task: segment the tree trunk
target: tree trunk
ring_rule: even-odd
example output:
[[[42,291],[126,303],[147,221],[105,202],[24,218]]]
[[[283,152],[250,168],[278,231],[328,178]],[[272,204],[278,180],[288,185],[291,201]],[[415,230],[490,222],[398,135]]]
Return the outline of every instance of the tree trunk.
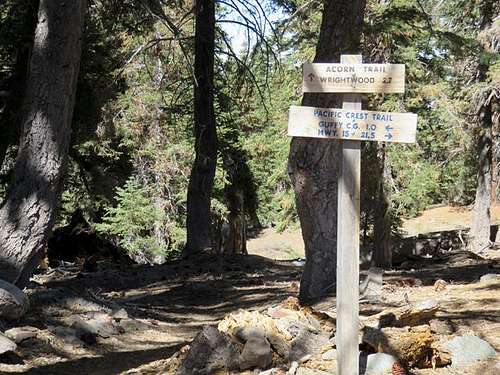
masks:
[[[492,176],[492,114],[491,105],[482,105],[480,113],[481,131],[479,141],[479,159],[476,194],[475,200],[474,211],[471,233],[470,250],[474,252],[479,252],[490,246],[490,215]]]
[[[214,109],[214,58],[215,36],[215,7],[214,0],[196,0],[195,58],[194,121],[195,143],[195,150],[196,154],[189,181],[187,197],[187,242],[185,250],[185,255],[197,253],[211,247],[211,228],[210,204],[215,173],[217,156],[217,139]]]
[[[33,38],[37,21],[37,13],[38,5],[36,0],[23,5],[27,8],[23,15],[24,16],[22,31],[18,43],[16,54],[16,60],[12,74],[8,79],[8,91],[0,94],[0,100],[3,101],[0,112],[0,125],[2,129],[2,136],[0,140],[0,170],[2,167],[9,147],[17,143],[19,139],[21,116],[22,114],[18,110],[22,105],[26,85],[28,77],[28,71],[33,45]]]
[[[390,268],[392,264],[391,235],[392,226],[389,192],[387,185],[390,177],[390,168],[388,162],[384,144],[378,144],[378,157],[380,165],[380,171],[376,198],[375,202],[374,223],[374,243],[372,265],[383,268]]]
[[[56,209],[59,202],[70,139],[71,124],[81,52],[81,39],[86,2],[83,0],[62,2],[49,0],[41,0],[40,3],[33,51],[30,66],[30,78],[27,85],[23,113],[21,141],[14,171],[13,179],[9,187],[8,195],[0,210],[0,278],[21,286],[27,282],[42,256],[56,216]]]
[[[302,302],[309,302],[318,299],[329,289],[333,289],[336,278],[337,224],[337,194],[341,155],[341,142],[333,140],[294,138],[291,143],[289,158],[289,172],[294,188],[298,213],[305,245],[306,261],[300,288],[300,298]],[[324,2],[324,7],[321,28],[314,62],[338,62],[341,54],[351,54],[359,52],[361,31],[366,0],[330,0]],[[302,105],[321,107],[341,107],[342,95],[320,93],[304,94]]]
[[[492,168],[493,164],[492,151],[492,118],[493,114],[491,101],[488,99],[489,94],[482,98],[479,108],[478,118],[480,127],[479,131],[478,150],[479,155],[478,160],[478,167],[477,184],[475,201],[473,219],[471,230],[470,250],[474,252],[479,252],[489,247],[490,243],[490,225],[491,227],[490,213],[492,189]],[[492,0],[481,1],[479,6],[481,17],[480,27],[483,32],[491,26],[493,19],[494,10]],[[486,80],[489,67],[486,63],[480,60],[478,67],[477,82],[483,82]],[[482,48],[488,51],[488,46],[482,43]]]

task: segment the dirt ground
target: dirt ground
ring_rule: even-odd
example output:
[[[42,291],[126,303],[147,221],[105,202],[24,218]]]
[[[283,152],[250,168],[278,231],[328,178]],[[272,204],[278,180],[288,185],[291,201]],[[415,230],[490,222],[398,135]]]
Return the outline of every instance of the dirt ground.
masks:
[[[459,207],[443,205],[437,205],[426,210],[416,217],[410,219],[404,220],[401,230],[404,236],[415,236],[422,233],[426,233],[470,228],[472,217],[472,207]],[[250,238],[247,245],[249,253],[279,260],[285,260],[301,258],[305,257],[304,246],[300,229],[288,230],[282,232],[278,232],[273,228],[266,228],[259,235],[254,238]],[[500,203],[491,207],[491,217],[492,225],[496,225],[500,224]]]
[[[114,269],[103,263],[101,271],[86,273],[72,267],[47,270],[36,275],[26,292],[30,296],[31,309],[21,321],[3,325],[5,329],[27,325],[38,328],[38,336],[20,343],[15,355],[2,358],[0,373],[57,374],[162,374],[162,362],[193,338],[204,324],[214,324],[227,314],[241,309],[260,310],[278,304],[290,296],[297,296],[302,267],[291,261],[278,261],[255,255],[220,261],[211,256],[191,261],[182,261],[160,266],[138,266]],[[361,304],[361,316],[368,316],[388,308],[432,298],[438,300],[440,307],[437,317],[447,323],[456,334],[472,333],[484,339],[500,352],[500,282],[479,283],[479,277],[489,273],[500,273],[500,250],[491,250],[482,254],[483,260],[464,252],[443,254],[439,258],[423,259],[414,262],[409,269],[388,271],[384,276],[382,302],[375,304]],[[106,338],[99,337],[96,343],[81,345],[66,338],[60,331],[70,326],[74,316],[120,309],[125,310],[131,323],[124,332]],[[489,361],[459,374],[491,375],[500,373],[500,356]],[[289,249],[264,232],[258,240],[262,242],[262,252],[269,255],[266,249],[275,249],[276,254],[288,253]],[[458,375],[451,368],[416,370],[412,374]],[[335,298],[330,295],[314,307],[321,310],[334,310]],[[433,285],[439,278],[449,283],[444,291],[435,291]]]

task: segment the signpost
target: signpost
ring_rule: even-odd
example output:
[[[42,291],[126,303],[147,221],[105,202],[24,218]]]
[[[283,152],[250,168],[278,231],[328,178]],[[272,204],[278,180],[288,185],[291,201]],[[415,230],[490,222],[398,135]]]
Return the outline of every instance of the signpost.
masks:
[[[403,93],[405,88],[405,68],[404,64],[363,64],[359,63],[353,64],[341,61],[340,64],[317,63],[311,64],[304,64],[303,69],[303,92],[326,92],[349,93]],[[343,55],[346,56],[356,56],[354,55]]]
[[[359,350],[358,345],[359,323],[359,233],[360,211],[360,149],[361,141],[377,141],[415,143],[417,114],[367,111],[361,109],[361,93],[404,93],[404,80],[405,66],[400,64],[362,64],[362,55],[342,55],[340,64],[305,64],[303,71],[303,92],[331,92],[344,93],[342,109],[291,106],[289,115],[288,136],[299,137],[330,138],[342,143],[342,156],[340,177],[338,183],[337,268],[336,298],[337,304],[337,330],[336,334],[338,375],[359,375]]]

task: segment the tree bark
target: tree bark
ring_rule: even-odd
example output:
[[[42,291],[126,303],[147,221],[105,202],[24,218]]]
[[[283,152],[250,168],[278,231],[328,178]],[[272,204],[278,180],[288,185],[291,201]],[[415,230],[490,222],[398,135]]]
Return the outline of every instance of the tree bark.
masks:
[[[23,109],[22,134],[12,182],[9,186],[8,195],[0,210],[0,278],[22,287],[28,280],[41,258],[56,217],[56,211],[60,198],[70,139],[71,125],[81,52],[81,38],[86,4],[85,0],[63,1],[40,0],[34,46],[30,66],[30,77],[28,81]]]
[[[333,140],[294,138],[291,143],[288,168],[296,196],[296,203],[305,245],[306,261],[300,288],[300,298],[302,302],[309,302],[318,299],[328,290],[334,288],[336,277],[337,229],[337,194],[341,155],[341,143]],[[365,0],[326,0],[324,5],[321,28],[314,62],[338,62],[341,54],[351,54],[359,52],[365,5]],[[305,93],[302,102],[302,106],[331,107],[341,107],[341,94]]]
[[[478,150],[478,169],[476,195],[475,199],[473,219],[471,230],[470,250],[474,252],[479,252],[489,247],[490,243],[490,229],[491,225],[490,214],[492,187],[492,170],[493,166],[492,147],[492,120],[493,114],[491,101],[488,98],[489,94],[479,100],[481,101],[479,108],[478,118],[480,127],[479,131]],[[494,9],[492,0],[485,0],[480,3],[479,6],[481,16],[480,27],[483,32],[491,26],[493,19]],[[478,68],[477,82],[485,82],[489,66],[482,61],[479,61]],[[482,48],[488,51],[488,46],[482,43]]]
[[[390,170],[385,149],[386,145],[378,144],[378,158],[380,165],[379,179],[375,204],[374,221],[374,243],[372,265],[383,268],[390,268],[392,264],[391,235],[392,225],[390,206],[390,192],[387,186],[390,176]]]
[[[214,59],[215,37],[215,5],[214,0],[196,0],[195,58],[194,121],[195,145],[195,159],[192,169],[188,187],[187,200],[187,243],[183,254],[188,255],[200,252],[211,247],[211,224],[210,205],[216,166],[217,154],[217,139],[214,109]]]
[[[490,246],[490,228],[491,224],[490,217],[492,177],[492,115],[491,104],[481,106],[479,118],[481,125],[481,132],[479,138],[479,157],[477,183],[474,211],[471,233],[470,250],[474,252],[479,252]]]

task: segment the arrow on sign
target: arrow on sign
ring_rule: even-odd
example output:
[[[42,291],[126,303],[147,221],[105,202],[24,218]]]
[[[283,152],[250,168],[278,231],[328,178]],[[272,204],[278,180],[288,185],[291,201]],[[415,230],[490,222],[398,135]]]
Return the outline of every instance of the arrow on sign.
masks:
[[[385,129],[386,131],[390,131],[394,129],[394,128],[389,125],[386,125]]]
[[[390,140],[391,138],[392,140],[393,135],[390,133],[389,133],[385,135],[386,138]]]
[[[312,73],[311,72],[308,76],[310,79],[310,81],[313,81],[315,77],[316,76]]]

